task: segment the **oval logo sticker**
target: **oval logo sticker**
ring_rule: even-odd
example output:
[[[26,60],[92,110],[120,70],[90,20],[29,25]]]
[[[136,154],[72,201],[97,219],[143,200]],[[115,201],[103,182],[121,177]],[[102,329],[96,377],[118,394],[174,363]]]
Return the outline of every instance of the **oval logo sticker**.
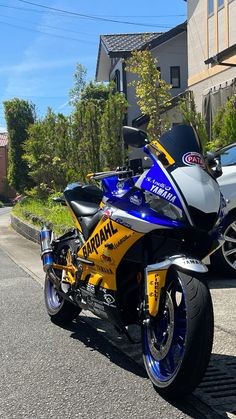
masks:
[[[184,164],[189,166],[194,165],[199,165],[204,168],[205,168],[205,162],[201,154],[200,154],[196,152],[188,152],[183,155],[182,160]]]

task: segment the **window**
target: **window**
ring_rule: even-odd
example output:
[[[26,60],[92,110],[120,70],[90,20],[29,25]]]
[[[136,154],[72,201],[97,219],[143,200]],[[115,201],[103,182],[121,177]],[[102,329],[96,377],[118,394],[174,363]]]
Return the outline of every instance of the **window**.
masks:
[[[222,8],[224,5],[224,0],[218,0],[218,9]]]
[[[115,75],[113,79],[115,83],[115,87],[117,92],[120,92],[121,87],[120,82],[120,72],[121,71],[117,70],[115,71]]]
[[[212,15],[214,12],[214,0],[208,0],[208,15]]]
[[[170,67],[170,82],[173,88],[180,88],[180,67],[178,66],[172,66],[174,67]]]
[[[221,157],[221,162],[222,166],[227,166],[236,165],[236,146],[233,146],[226,148],[219,152],[219,154]],[[217,154],[218,156],[218,153]]]

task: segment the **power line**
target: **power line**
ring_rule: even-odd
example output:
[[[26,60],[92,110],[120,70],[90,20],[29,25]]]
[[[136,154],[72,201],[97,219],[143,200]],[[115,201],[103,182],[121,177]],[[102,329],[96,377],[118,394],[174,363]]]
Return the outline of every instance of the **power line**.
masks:
[[[76,33],[76,34],[91,35],[91,34],[83,32],[80,32],[73,30],[60,27],[60,28],[55,26],[47,25],[39,23],[38,24],[41,27],[50,28],[48,29],[63,30],[61,31]],[[23,21],[21,22],[28,23],[37,24],[36,22],[28,22],[27,20],[19,18],[16,18],[14,15],[14,20]],[[0,14],[0,17],[9,18],[7,19],[12,19],[12,16],[4,15],[5,14]],[[93,34],[93,36],[99,36],[94,34]],[[84,41],[82,42],[86,42],[88,41]]]
[[[186,17],[186,14],[178,14],[174,15],[170,14],[168,15],[93,15],[96,17],[101,17],[118,18],[116,17],[121,18],[154,18],[171,17]]]
[[[93,16],[95,17],[114,18],[153,18],[180,17],[186,17],[186,14],[174,14],[154,15],[103,15],[97,15],[97,14]],[[18,10],[27,11],[38,13],[49,13],[47,12],[46,12],[31,8],[28,7],[28,8],[13,6],[6,5],[2,4],[0,4],[0,7],[4,7],[5,8]],[[50,12],[54,13],[55,12],[59,13],[55,10]]]
[[[59,38],[73,41],[85,43],[83,44],[90,44],[97,45],[97,42],[90,41],[78,39],[78,38],[67,37],[60,35],[50,33],[42,31],[35,29],[24,27],[6,22],[0,21],[0,24],[4,24],[4,25],[28,31],[40,33],[45,35]]]
[[[78,17],[92,20],[115,23],[122,24],[132,25],[136,26],[153,27],[157,27],[169,28],[173,27],[168,25],[154,24],[149,24],[137,22],[124,21],[102,17],[91,15],[74,12],[62,9],[55,8],[36,3],[31,2],[26,0],[18,0],[19,2],[32,5],[35,6],[49,10],[50,10],[73,16],[78,16]]]

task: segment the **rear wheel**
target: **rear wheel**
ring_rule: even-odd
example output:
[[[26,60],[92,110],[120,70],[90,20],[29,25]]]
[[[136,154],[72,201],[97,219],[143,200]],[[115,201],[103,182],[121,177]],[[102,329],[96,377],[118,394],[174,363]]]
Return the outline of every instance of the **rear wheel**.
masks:
[[[77,317],[82,309],[66,300],[61,297],[52,282],[46,274],[44,290],[44,295],[45,303],[47,311],[53,322],[59,325],[65,324],[71,321]]]
[[[162,299],[159,312],[156,317],[151,319],[149,323],[143,325],[142,330],[143,353],[144,363],[148,374],[154,386],[159,393],[165,397],[172,399],[181,397],[192,392],[200,382],[203,376],[208,364],[211,352],[213,340],[213,314],[211,298],[208,287],[200,277],[178,271],[174,268],[171,268],[168,274],[166,287]]]

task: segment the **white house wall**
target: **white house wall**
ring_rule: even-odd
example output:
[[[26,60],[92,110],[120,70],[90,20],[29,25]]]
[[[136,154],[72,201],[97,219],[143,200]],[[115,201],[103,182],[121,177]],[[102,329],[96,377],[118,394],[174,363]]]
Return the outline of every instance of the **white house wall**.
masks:
[[[236,77],[236,67],[226,67],[217,65],[213,66],[204,64],[204,61],[233,45],[236,43],[236,0],[224,0],[224,8],[217,10],[217,0],[214,1],[215,9],[212,15],[208,16],[207,6],[208,0],[188,0],[188,88],[193,91],[198,112],[202,112],[202,97],[206,90],[217,86]],[[225,60],[236,64],[235,56]]]
[[[229,17],[229,45],[234,45],[232,44],[236,43],[236,9],[235,0],[228,4],[229,9],[229,13],[228,11]]]
[[[169,42],[164,43],[152,50],[152,56],[158,59],[158,65],[161,69],[161,76],[169,85],[171,81],[170,76],[170,66],[180,66],[180,88],[173,88],[171,91],[172,96],[176,96],[186,90],[187,86],[188,71],[187,54],[187,39],[186,32],[182,32],[182,33],[173,38]]]
[[[103,47],[101,47],[100,53],[100,57],[98,71],[96,79],[96,81],[101,82],[102,82],[105,80],[109,80],[110,65],[110,59],[107,54]]]

